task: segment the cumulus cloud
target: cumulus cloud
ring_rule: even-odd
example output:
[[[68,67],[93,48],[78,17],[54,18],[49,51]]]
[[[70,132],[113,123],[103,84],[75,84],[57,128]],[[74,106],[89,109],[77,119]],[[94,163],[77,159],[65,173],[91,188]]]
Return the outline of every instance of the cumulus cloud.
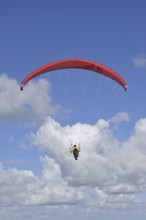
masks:
[[[0,216],[5,218],[11,216],[16,219],[48,219],[48,215],[51,217],[58,216],[56,218],[63,216],[62,220],[67,216],[74,215],[75,211],[81,212],[81,210],[88,215],[101,214],[105,214],[105,210],[115,210],[113,211],[120,210],[124,210],[136,207],[138,203],[141,206],[145,206],[145,201],[141,198],[136,197],[136,195],[121,193],[117,193],[115,194],[104,191],[101,187],[97,186],[81,186],[75,187],[69,185],[67,180],[63,177],[60,165],[52,159],[47,156],[41,159],[43,167],[41,176],[36,176],[32,171],[28,170],[23,170],[13,169],[5,170],[1,164],[0,169],[0,173],[1,177],[0,182],[0,189],[1,193],[0,198]],[[78,214],[77,217],[78,220]]]
[[[146,157],[145,135],[146,129],[145,125],[146,123],[146,119],[142,119],[136,123],[133,133],[127,141],[122,142],[115,137],[112,132],[111,125],[114,121],[118,122],[130,120],[129,119],[128,115],[122,113],[107,121],[100,119],[95,125],[83,124],[78,123],[72,126],[68,126],[62,127],[59,123],[49,117],[44,125],[34,134],[31,134],[34,145],[41,149],[45,149],[49,156],[55,159],[56,162],[60,164],[63,176],[71,186],[88,186],[92,185],[100,187],[104,191],[112,193],[131,193],[146,190],[146,181],[145,177],[146,167],[145,163]],[[79,162],[74,161],[69,153],[69,143],[73,143],[77,144],[81,142],[81,150]]]
[[[44,206],[43,211],[45,208],[45,206],[50,207],[54,206],[54,207],[58,206],[59,207],[63,205],[69,205],[67,206],[73,205],[77,203],[82,200],[83,196],[83,191],[77,191],[72,187],[68,186],[67,182],[63,178],[60,169],[59,165],[54,162],[54,160],[49,158],[46,156],[41,159],[43,164],[43,169],[42,173],[40,177],[34,175],[32,171],[26,170],[11,169],[5,170],[0,164],[0,177],[1,175],[0,182],[0,216],[6,218],[6,216],[10,214],[17,219],[25,219],[23,215],[23,210],[28,211],[29,215],[30,220],[33,215],[29,209],[29,208],[37,206],[36,211],[40,210],[41,215],[43,215],[44,211],[42,213],[42,206]],[[63,211],[67,208],[63,207]],[[38,218],[39,214],[35,217]],[[52,210],[49,207],[48,210]],[[19,214],[22,217],[18,217]],[[60,208],[56,211],[58,212]]]
[[[53,105],[51,98],[51,87],[48,81],[42,80],[43,79],[39,80],[35,83],[34,82],[30,82],[25,88],[23,92],[20,91],[18,82],[14,79],[9,77],[5,74],[1,74],[3,75],[0,75],[0,101],[1,105],[0,110],[0,119],[9,119],[16,122],[24,121],[33,123],[34,119],[37,119],[38,121],[47,115],[52,115],[58,111],[59,109],[57,106]]]
[[[77,123],[71,126],[63,126],[50,117],[48,117],[43,125],[34,133],[30,134],[31,142],[39,149],[45,151],[45,156],[40,158],[42,165],[42,173],[38,176],[31,171],[27,170],[10,169],[6,170],[0,165],[0,189],[1,193],[0,198],[0,216],[3,217],[11,213],[14,219],[48,219],[48,215],[56,213],[64,217],[64,213],[69,216],[76,211],[82,212],[88,215],[104,214],[112,211],[121,210],[121,212],[131,209],[139,210],[145,207],[146,203],[145,199],[141,194],[146,191],[146,167],[145,163],[146,159],[146,135],[146,117],[140,120],[135,124],[132,135],[126,141],[122,141],[115,137],[113,131],[113,123],[118,124],[129,120],[129,116],[125,113],[119,113],[112,118],[107,120],[101,119],[93,125]],[[81,142],[81,153],[78,161],[75,161],[69,151],[70,143],[77,144]]]
[[[135,67],[139,68],[143,68],[146,67],[146,56],[138,56],[140,57],[136,57],[132,59],[132,61]]]
[[[32,171],[26,170],[21,171],[17,169],[10,169],[6,171],[3,168],[1,164],[0,169],[0,173],[1,177],[0,182],[1,192],[1,196],[0,205],[1,207],[6,206],[18,205],[40,205],[44,204],[48,205],[48,204],[52,205],[65,204],[72,204],[81,199],[82,197],[81,193],[75,193],[75,191],[72,187],[68,187],[67,183],[62,177],[59,165],[54,162],[53,159],[49,159],[47,156],[43,158],[44,164],[44,168],[42,174],[40,178],[34,175]]]
[[[110,123],[115,123],[113,124],[119,125],[120,122],[126,122],[130,120],[130,118],[128,114],[124,112],[122,112],[115,115],[115,116],[110,119],[109,120]]]

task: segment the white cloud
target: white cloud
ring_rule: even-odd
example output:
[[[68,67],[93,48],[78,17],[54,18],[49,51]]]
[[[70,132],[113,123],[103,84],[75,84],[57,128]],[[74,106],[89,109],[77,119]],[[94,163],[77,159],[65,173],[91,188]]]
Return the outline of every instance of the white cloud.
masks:
[[[130,120],[129,115],[127,113],[123,112],[116,114],[115,116],[110,119],[109,120],[110,123],[115,123],[113,124],[119,125],[120,122],[125,122]]]
[[[28,170],[9,169],[7,170],[0,166],[0,217],[11,216],[15,219],[34,219],[38,220],[50,218],[56,214],[56,219],[61,218],[69,217],[73,216],[75,211],[79,213],[86,213],[87,216],[97,214],[102,216],[103,213],[108,216],[109,212],[128,213],[130,209],[142,211],[146,204],[146,199],[140,194],[146,191],[146,145],[145,147],[146,139],[146,118],[140,120],[136,123],[132,134],[127,141],[122,142],[115,137],[111,128],[112,123],[118,123],[129,120],[129,116],[123,112],[108,120],[100,119],[95,125],[77,123],[75,125],[63,127],[49,116],[44,124],[40,127],[36,133],[31,133],[32,143],[40,149],[45,150],[46,155],[41,158],[42,166],[42,173],[37,177],[32,171]],[[78,161],[75,161],[73,157],[69,152],[69,143],[78,143],[81,142],[81,153]]]
[[[1,164],[0,169],[0,217],[4,216],[4,220],[8,216],[12,215],[16,219],[25,219],[25,215],[29,216],[28,220],[33,218],[31,217],[36,215],[36,219],[39,219],[41,213],[42,216],[46,213],[50,215],[52,207],[63,214],[67,206],[71,206],[81,201],[83,197],[83,192],[79,191],[77,192],[74,188],[69,186],[62,176],[59,165],[55,163],[53,159],[49,159],[47,156],[42,159],[43,161],[43,169],[41,177],[36,176],[29,170],[25,170],[21,171],[17,169],[13,169],[5,170]],[[35,213],[31,213],[31,207],[35,207]],[[54,208],[58,205],[58,209]]]
[[[9,77],[6,74],[0,75],[0,104],[1,102],[0,111],[0,119],[10,119],[16,122],[24,121],[29,122],[33,122],[36,117],[38,121],[47,115],[51,115],[55,113],[58,109],[58,107],[52,104],[51,95],[51,89],[50,85],[47,81],[43,80],[39,80],[35,83],[31,82],[25,87],[24,92],[20,91],[20,87],[18,83],[15,79]]]
[[[31,135],[34,143],[38,148],[45,149],[48,154],[55,159],[56,162],[60,164],[63,175],[69,184],[73,186],[84,186],[93,185],[100,186],[104,190],[111,193],[128,193],[146,190],[146,181],[145,177],[146,167],[145,163],[146,157],[146,149],[145,144],[146,140],[145,136],[146,128],[146,119],[142,119],[135,125],[135,129],[132,136],[127,141],[123,143],[114,136],[111,129],[111,124],[115,121],[119,123],[122,119],[125,121],[129,120],[128,115],[120,113],[111,119],[106,121],[102,119],[98,121],[95,125],[83,124],[78,123],[77,125],[61,127],[59,123],[50,118],[48,118],[46,122],[36,133]],[[79,162],[74,161],[69,152],[69,142],[77,144],[81,141],[81,150]]]
[[[132,59],[132,61],[135,67],[142,68],[146,67],[146,57],[144,56],[140,56],[142,57],[137,57]]]

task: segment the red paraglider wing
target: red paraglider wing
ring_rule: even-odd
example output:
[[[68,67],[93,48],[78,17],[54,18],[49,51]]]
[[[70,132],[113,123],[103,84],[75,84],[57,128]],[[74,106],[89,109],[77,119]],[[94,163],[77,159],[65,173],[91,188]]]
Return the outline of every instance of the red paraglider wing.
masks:
[[[44,73],[51,71],[62,69],[72,68],[76,68],[88,70],[96,72],[104,75],[112,79],[122,86],[126,92],[127,88],[127,85],[125,81],[122,77],[112,70],[107,67],[92,61],[81,59],[69,59],[67,60],[62,60],[55,62],[50,63],[43,66],[35,70],[28,75],[24,79],[21,84],[20,89],[23,90],[24,85],[30,80]]]

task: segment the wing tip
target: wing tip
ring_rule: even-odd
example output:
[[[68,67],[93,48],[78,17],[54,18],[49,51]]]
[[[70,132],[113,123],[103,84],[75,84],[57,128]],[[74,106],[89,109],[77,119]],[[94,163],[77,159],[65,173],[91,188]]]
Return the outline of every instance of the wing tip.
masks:
[[[126,90],[127,92],[128,87],[126,84],[124,87],[125,92]]]
[[[20,90],[23,91],[23,88],[24,84],[22,84],[21,83]]]

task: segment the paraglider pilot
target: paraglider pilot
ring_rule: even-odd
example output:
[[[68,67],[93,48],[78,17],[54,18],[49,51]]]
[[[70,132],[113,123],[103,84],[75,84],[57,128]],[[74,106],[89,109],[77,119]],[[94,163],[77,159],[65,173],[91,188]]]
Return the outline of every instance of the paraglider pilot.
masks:
[[[81,150],[79,146],[75,145],[72,146],[71,144],[70,152],[73,153],[75,160],[77,160],[78,159],[79,153]]]

